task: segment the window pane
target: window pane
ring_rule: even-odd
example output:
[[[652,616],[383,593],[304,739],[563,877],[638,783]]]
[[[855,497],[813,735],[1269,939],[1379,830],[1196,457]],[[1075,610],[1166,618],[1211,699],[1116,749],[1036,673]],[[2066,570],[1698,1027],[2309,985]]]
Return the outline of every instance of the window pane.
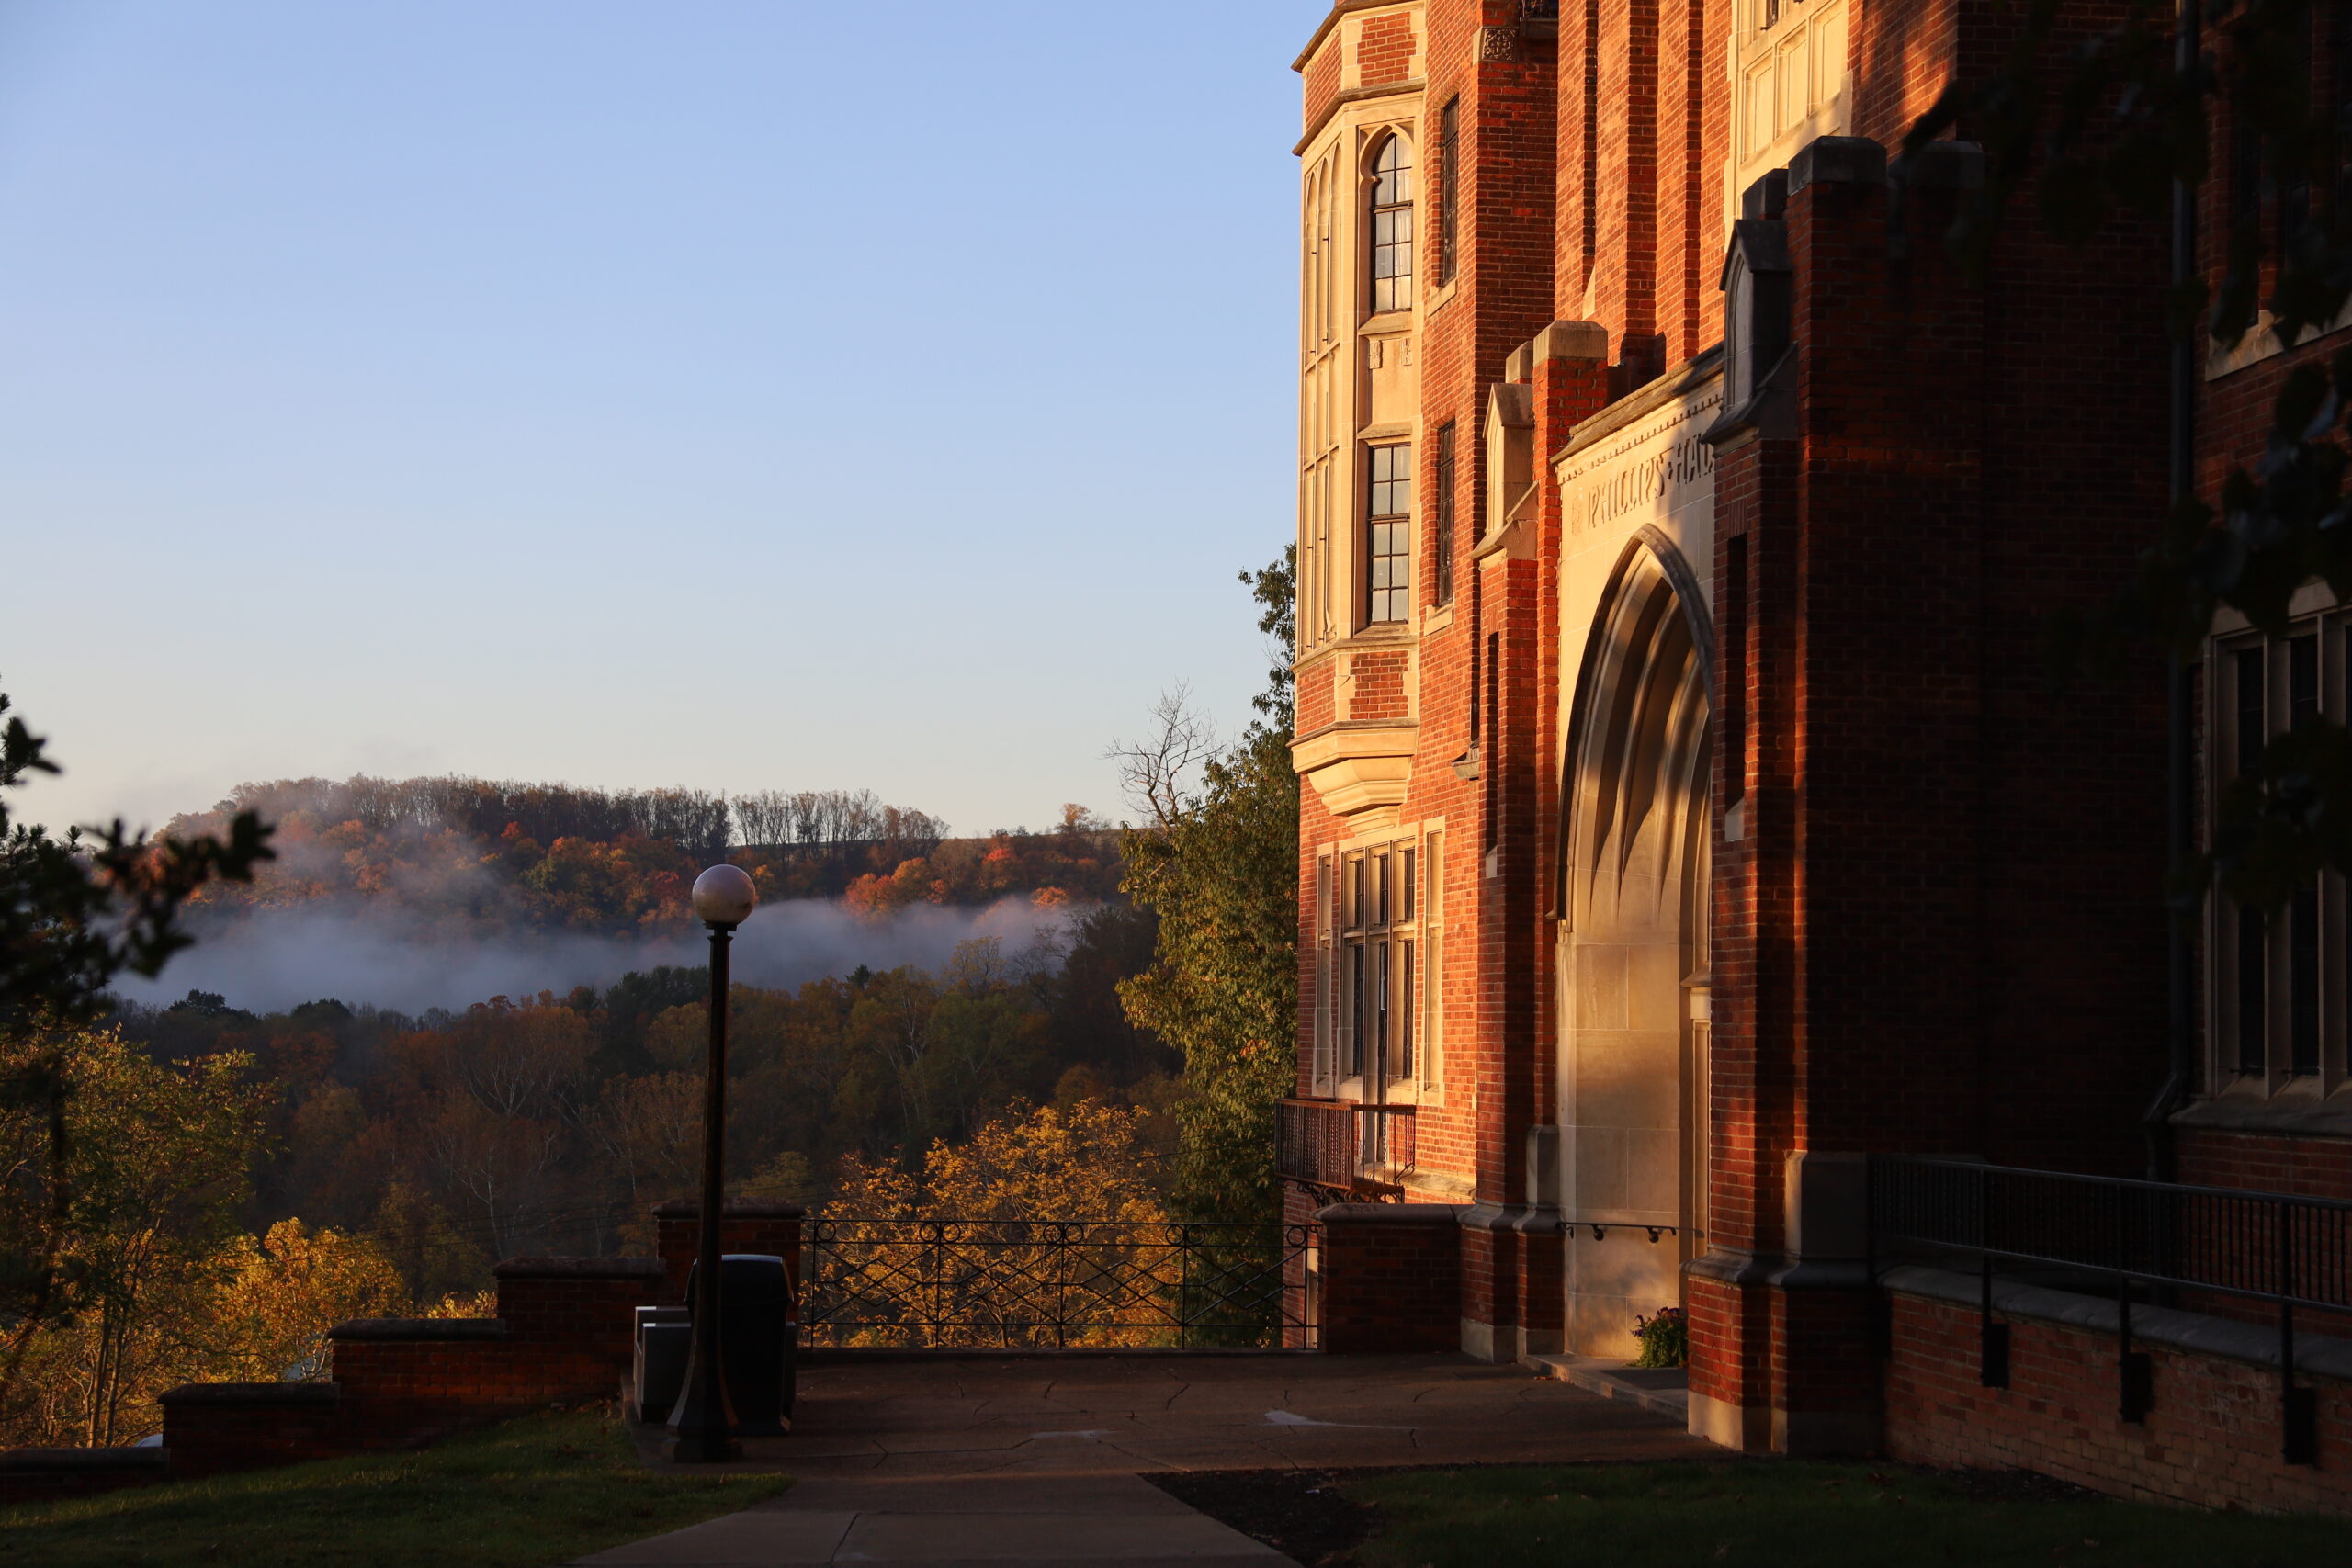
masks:
[[[1400,906],[1398,919],[1408,921],[1414,918],[1415,888],[1414,869],[1415,852],[1408,848],[1399,852]]]
[[[1412,942],[1400,942],[1400,987],[1398,996],[1397,1046],[1395,1077],[1408,1079],[1414,1073],[1414,1020],[1418,1011],[1415,981],[1415,950]]]
[[[1365,987],[1365,950],[1360,942],[1348,948],[1349,976],[1348,990],[1351,1005],[1350,1051],[1349,1076],[1361,1076],[1363,1072],[1366,1026]]]
[[[2267,738],[2266,713],[2266,650],[2259,648],[2238,652],[2234,657],[2235,671],[2237,730],[2236,744],[2237,773],[2241,777],[2258,774],[2261,756]]]
[[[1375,1035],[1376,1059],[1383,1075],[1386,1074],[1390,1046],[1389,1025],[1389,1010],[1391,994],[1390,945],[1383,942],[1377,945],[1377,983],[1376,1006],[1378,1010]]]
[[[2299,889],[2293,897],[2290,916],[2290,1072],[2299,1075],[2315,1075],[2319,1072],[2321,1028],[2319,956],[2320,953],[2319,898],[2315,886]]]
[[[1403,621],[1409,615],[1409,529],[1411,446],[1384,446],[1366,449],[1367,514],[1364,525],[1366,622],[1373,623]]]
[[[2237,1012],[2239,1071],[2256,1075],[2265,1070],[2267,1019],[2267,939],[2263,919],[2257,910],[2247,908],[2239,910],[2237,951]]]
[[[1440,430],[1436,453],[1434,484],[1435,536],[1433,541],[1434,602],[1441,606],[1451,603],[1454,593],[1455,473],[1457,428],[1450,422]]]
[[[2320,708],[2318,639],[2316,636],[2304,636],[2289,640],[2290,709],[2287,726],[2291,728],[2318,716]]]

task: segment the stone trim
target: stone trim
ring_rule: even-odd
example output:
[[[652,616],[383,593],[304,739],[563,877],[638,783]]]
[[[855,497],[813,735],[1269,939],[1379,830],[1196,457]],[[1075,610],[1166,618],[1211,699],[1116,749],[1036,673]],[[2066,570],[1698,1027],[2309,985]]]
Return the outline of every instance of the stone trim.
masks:
[[[0,1474],[16,1476],[37,1475],[79,1476],[94,1472],[158,1472],[158,1480],[169,1472],[169,1452],[160,1447],[115,1447],[111,1448],[27,1448],[0,1450]]]
[[[722,1212],[725,1218],[779,1219],[800,1219],[806,1216],[805,1205],[736,1198],[727,1201]],[[698,1200],[670,1200],[656,1205],[652,1211],[657,1219],[699,1218],[701,1211]]]
[[[1402,81],[1344,89],[1336,95],[1326,112],[1299,140],[1292,150],[1294,156],[1300,156],[1317,140],[1340,109],[1351,104],[1399,96],[1418,96],[1426,86],[1425,78],[1410,78]]]
[[[2277,1329],[2170,1308],[2135,1303],[2132,1316],[2133,1342],[2275,1370],[2280,1365]],[[1992,1304],[2004,1316],[2028,1318],[2115,1336],[2120,1326],[2115,1301],[1995,1277]],[[1886,1269],[1880,1281],[1890,1292],[1979,1309],[1982,1287],[1978,1276],[1916,1264]],[[2352,1383],[2352,1341],[2315,1335],[2299,1327],[2295,1337],[2296,1373]]]
[[[497,1279],[530,1278],[635,1279],[662,1277],[665,1268],[658,1257],[588,1258],[542,1256],[512,1258],[495,1264],[492,1272]]]
[[[501,1318],[401,1319],[399,1318],[352,1320],[334,1325],[328,1331],[329,1340],[368,1342],[439,1341],[450,1342],[503,1340],[508,1335],[507,1324]]]
[[[1458,1205],[1363,1202],[1345,1202],[1329,1205],[1315,1211],[1315,1220],[1328,1224],[1333,1222],[1383,1224],[1456,1224],[1464,1211]]]
[[[158,1401],[165,1406],[295,1407],[307,1406],[335,1406],[341,1399],[341,1385],[333,1382],[239,1382],[184,1384],[164,1392]]]

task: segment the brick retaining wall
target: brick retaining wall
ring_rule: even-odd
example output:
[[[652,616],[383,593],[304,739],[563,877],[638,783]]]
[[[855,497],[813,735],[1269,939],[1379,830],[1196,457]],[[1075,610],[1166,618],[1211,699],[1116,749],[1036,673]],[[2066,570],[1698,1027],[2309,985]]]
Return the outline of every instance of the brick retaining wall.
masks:
[[[133,1486],[151,1484],[170,1478],[168,1454],[160,1447],[135,1448],[23,1449],[0,1451],[0,1506],[60,1501]]]
[[[2025,1468],[2124,1497],[2209,1506],[2352,1512],[2352,1343],[2307,1337],[2298,1340],[2298,1380],[2319,1392],[2320,1456],[2316,1467],[2283,1462],[2276,1337],[2251,1326],[2198,1314],[2141,1306],[2134,1311],[2135,1348],[2151,1353],[2154,1368],[2154,1404],[2143,1425],[2119,1418],[2120,1382],[2113,1303],[2063,1292],[1996,1282],[1996,1315],[2010,1325],[2010,1387],[1992,1390],[1979,1384],[1979,1322],[1973,1279],[1932,1269],[1905,1268],[1891,1274],[1894,1333],[1885,1382],[1885,1443],[1892,1458],[1942,1466]]]
[[[673,1299],[684,1267],[680,1259],[524,1258],[496,1267],[499,1316],[486,1319],[370,1319],[337,1324],[329,1332],[333,1381],[304,1383],[207,1383],[184,1385],[163,1393],[164,1443],[160,1450],[0,1450],[0,1502],[63,1496],[170,1479],[185,1479],[376,1450],[413,1448],[545,1406],[613,1397],[630,1368],[634,1308]],[[783,1252],[797,1279],[798,1208],[760,1204],[729,1215],[729,1249]],[[684,1252],[691,1257],[694,1210],[684,1205]],[[674,1242],[673,1214],[664,1211],[663,1239]]]

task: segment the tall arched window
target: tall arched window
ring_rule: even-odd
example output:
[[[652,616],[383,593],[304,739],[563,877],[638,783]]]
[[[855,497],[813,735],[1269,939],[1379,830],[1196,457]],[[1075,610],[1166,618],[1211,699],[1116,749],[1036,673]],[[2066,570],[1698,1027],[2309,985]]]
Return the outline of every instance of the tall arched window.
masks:
[[[1401,136],[1391,136],[1382,144],[1373,165],[1372,207],[1372,309],[1374,313],[1409,308],[1412,301],[1413,248],[1413,175],[1410,150]]]

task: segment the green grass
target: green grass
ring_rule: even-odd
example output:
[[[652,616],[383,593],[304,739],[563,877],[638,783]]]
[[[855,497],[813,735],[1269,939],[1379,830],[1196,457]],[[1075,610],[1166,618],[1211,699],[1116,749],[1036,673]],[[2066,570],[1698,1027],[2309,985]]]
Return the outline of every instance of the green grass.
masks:
[[[1493,1468],[1358,1476],[1344,1485],[1347,1497],[1373,1507],[1385,1524],[1357,1550],[1364,1568],[1510,1568],[1517,1564],[1664,1568],[1883,1568],[1887,1565],[2117,1564],[2120,1568],[2277,1568],[2291,1564],[2341,1564],[2352,1557],[2352,1525],[2331,1519],[2211,1513],[2109,1501],[2042,1501],[1984,1495],[1956,1479],[1898,1466],[1778,1461]]]
[[[593,1415],[554,1414],[520,1419],[422,1451],[355,1457],[0,1510],[0,1566],[177,1568],[181,1565],[304,1564],[326,1568],[541,1568],[740,1509],[783,1491],[791,1482],[779,1475],[678,1476],[643,1469],[618,1419]]]

